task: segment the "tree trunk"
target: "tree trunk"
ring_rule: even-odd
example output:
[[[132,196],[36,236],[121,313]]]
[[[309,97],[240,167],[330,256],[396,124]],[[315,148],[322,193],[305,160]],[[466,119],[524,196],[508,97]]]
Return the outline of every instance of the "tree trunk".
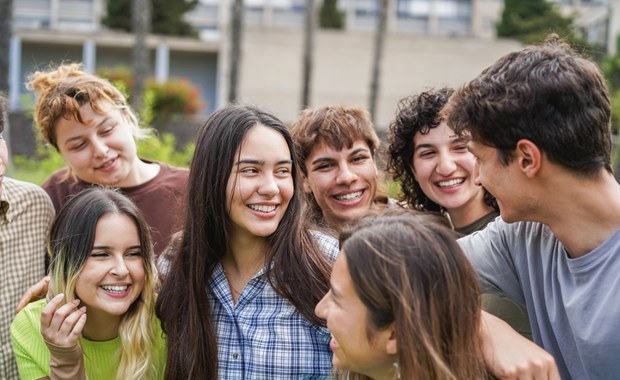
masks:
[[[10,42],[12,34],[12,18],[13,0],[0,0],[0,92],[2,92],[7,96],[9,88],[8,78],[9,56]]]
[[[142,112],[145,83],[150,71],[150,59],[147,41],[151,26],[151,0],[132,0],[132,27],[135,38],[135,42],[132,53],[132,68],[134,84],[131,99],[131,103],[133,108],[138,114]]]
[[[306,0],[306,8],[305,17],[303,63],[302,93],[301,108],[303,109],[309,106],[311,93],[313,66],[314,44],[314,37],[316,29],[316,17],[315,0]]]
[[[234,0],[232,7],[231,18],[231,36],[230,59],[229,91],[228,98],[229,103],[233,103],[237,101],[238,93],[239,69],[241,62],[241,47],[242,39],[243,17],[243,0]]]
[[[372,69],[369,104],[369,110],[373,123],[376,123],[377,102],[380,85],[381,64],[384,48],[384,43],[387,26],[387,16],[388,0],[379,0],[379,7],[377,17],[377,25],[375,33],[375,43],[372,64]]]

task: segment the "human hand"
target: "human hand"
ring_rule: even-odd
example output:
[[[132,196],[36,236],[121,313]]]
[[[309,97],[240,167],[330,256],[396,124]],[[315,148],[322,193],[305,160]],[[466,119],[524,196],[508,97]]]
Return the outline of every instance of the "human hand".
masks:
[[[77,345],[78,339],[86,322],[86,306],[77,309],[80,301],[76,299],[71,302],[60,305],[64,298],[64,294],[59,294],[53,298],[43,310],[41,317],[41,332],[46,343],[59,347],[71,347]]]
[[[50,276],[45,276],[44,278],[28,289],[19,302],[16,308],[16,314],[31,302],[41,299],[45,296],[49,288]]]
[[[500,379],[511,380],[515,379],[550,380],[561,380],[554,358],[540,347],[515,331],[506,323],[493,315],[483,312],[481,327],[484,360],[488,371]]]

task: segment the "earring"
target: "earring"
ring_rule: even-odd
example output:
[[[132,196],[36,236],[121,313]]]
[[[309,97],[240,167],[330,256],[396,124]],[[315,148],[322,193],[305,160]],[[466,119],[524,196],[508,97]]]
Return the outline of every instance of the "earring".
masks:
[[[396,380],[400,380],[401,378],[400,367],[398,361],[394,361],[396,362],[393,362],[394,372],[395,370],[395,375],[394,379]]]

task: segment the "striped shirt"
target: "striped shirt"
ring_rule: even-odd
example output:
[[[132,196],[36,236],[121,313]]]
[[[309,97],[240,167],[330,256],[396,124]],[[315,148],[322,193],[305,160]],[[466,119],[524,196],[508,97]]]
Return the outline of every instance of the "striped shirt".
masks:
[[[0,334],[0,378],[9,380],[18,379],[17,369],[11,348],[10,326],[15,314],[15,307],[28,288],[38,282],[45,274],[45,250],[47,233],[54,216],[54,209],[51,201],[43,189],[35,185],[4,177],[0,197]]]

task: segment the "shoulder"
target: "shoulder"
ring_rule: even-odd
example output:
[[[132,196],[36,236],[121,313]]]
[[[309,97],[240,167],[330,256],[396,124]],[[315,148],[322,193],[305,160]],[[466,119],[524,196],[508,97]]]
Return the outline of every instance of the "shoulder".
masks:
[[[68,183],[72,181],[68,178],[69,174],[69,170],[66,166],[53,172],[46,180],[43,184],[42,187],[45,189],[52,186],[55,186],[61,183]]]
[[[160,175],[167,177],[186,179],[189,175],[189,169],[187,168],[178,167],[172,166],[166,163],[160,162],[154,162],[160,166]]]
[[[146,187],[157,189],[158,192],[162,191],[185,194],[186,189],[189,176],[189,170],[186,168],[175,167],[161,162],[153,162],[160,166],[159,174],[150,181]]]
[[[54,213],[54,208],[50,198],[43,188],[34,184],[10,178],[5,178],[3,185],[10,202],[16,202],[20,204],[24,204],[29,209],[35,208],[44,213]]]
[[[19,333],[23,334],[31,331],[39,333],[40,329],[40,320],[42,311],[47,304],[47,302],[44,298],[30,303],[15,316],[11,326],[11,331],[12,335],[19,334]]]
[[[313,230],[315,231],[311,231],[312,236],[321,250],[329,259],[333,263],[336,259],[339,252],[339,241],[334,237],[326,233],[319,231]]]

